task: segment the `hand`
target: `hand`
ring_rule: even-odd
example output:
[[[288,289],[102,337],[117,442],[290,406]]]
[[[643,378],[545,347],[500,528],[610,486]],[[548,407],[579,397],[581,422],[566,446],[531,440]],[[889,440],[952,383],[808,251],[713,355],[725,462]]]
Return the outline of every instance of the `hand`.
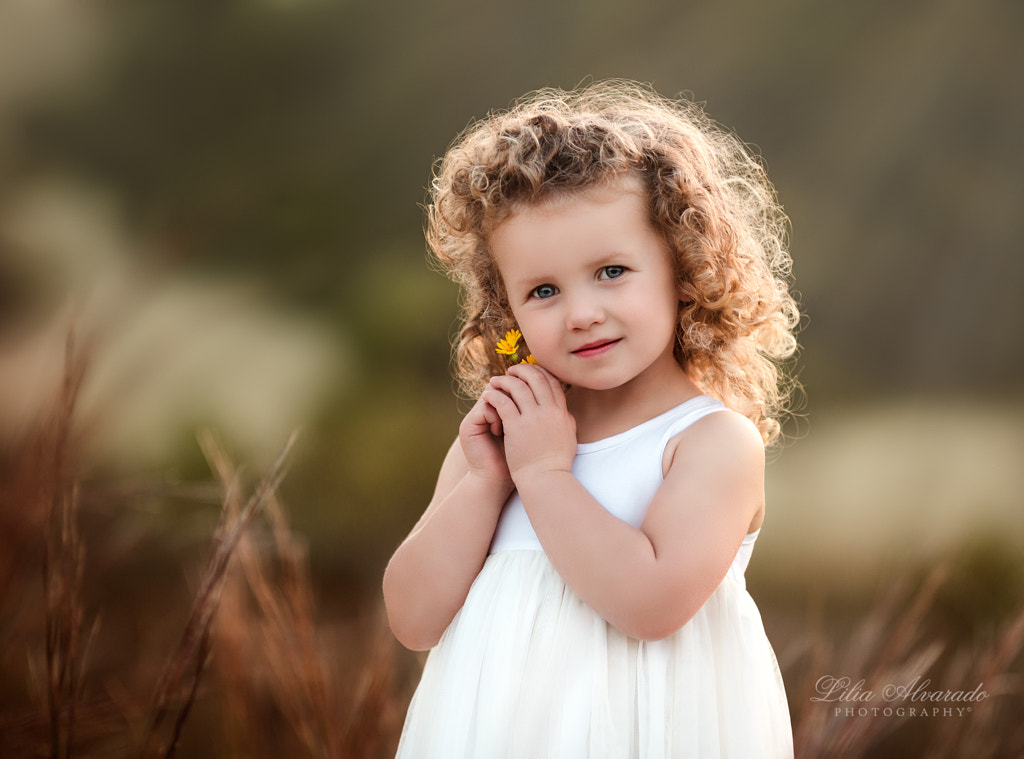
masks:
[[[504,436],[504,456],[513,481],[535,473],[558,471],[570,472],[577,447],[575,418],[567,411],[565,396],[560,383],[553,375],[537,365],[520,364],[512,366],[506,375],[493,377],[481,397],[499,416]]]
[[[481,398],[464,418],[459,429],[459,437],[461,446],[471,473],[483,479],[507,483],[511,486],[511,478],[506,462],[502,444],[502,423],[499,415],[493,407]]]

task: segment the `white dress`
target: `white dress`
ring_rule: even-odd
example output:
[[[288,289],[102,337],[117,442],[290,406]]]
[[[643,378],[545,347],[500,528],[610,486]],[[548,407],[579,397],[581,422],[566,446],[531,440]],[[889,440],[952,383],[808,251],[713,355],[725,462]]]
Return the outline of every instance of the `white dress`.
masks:
[[[410,759],[657,759],[673,757],[756,759],[793,756],[790,718],[782,679],[759,613],[745,587],[744,574],[757,533],[747,534],[724,580],[694,617],[670,637],[652,642],[630,638],[603,620],[562,581],[545,555],[516,493],[503,509],[488,556],[463,605],[427,659],[421,680],[410,705],[397,756]],[[616,436],[579,445],[572,472],[608,511],[637,527],[662,480],[662,457],[667,441],[698,419],[724,407],[718,401],[702,395]]]

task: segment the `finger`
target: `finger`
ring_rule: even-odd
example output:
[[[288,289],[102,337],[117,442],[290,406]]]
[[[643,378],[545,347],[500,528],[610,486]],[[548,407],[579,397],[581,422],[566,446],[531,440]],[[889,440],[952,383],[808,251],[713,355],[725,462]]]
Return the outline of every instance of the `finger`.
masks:
[[[483,417],[488,426],[492,435],[499,436],[502,434],[502,427],[501,418],[498,413],[490,404],[482,403],[483,409]]]
[[[566,409],[565,395],[561,381],[546,369],[538,365],[531,365],[521,364],[510,368],[509,372],[520,378],[529,383],[535,395],[540,402],[555,404],[560,409]]]
[[[481,395],[481,399],[487,402],[497,413],[503,423],[509,420],[517,418],[520,414],[519,408],[515,402],[509,395],[497,388],[493,387],[488,387]]]
[[[551,390],[556,403],[560,408],[565,409],[567,408],[565,393],[565,386],[560,379],[550,372],[542,367],[538,367],[540,371],[547,381]]]
[[[529,385],[521,379],[510,375],[499,375],[492,378],[490,382],[491,388],[501,391],[514,401],[520,412],[524,412],[531,407],[538,405],[538,401]]]
[[[481,395],[467,414],[462,423],[464,428],[473,427],[479,429],[484,429],[496,436],[501,436],[503,430],[501,417],[496,409]]]
[[[466,415],[463,420],[463,426],[480,427],[487,426],[491,423],[491,419],[489,415],[496,413],[481,399],[478,400]]]
[[[537,365],[521,364],[512,367],[507,371],[510,375],[525,382],[530,388],[539,404],[549,404],[557,402],[557,396],[561,394],[560,384],[557,385],[558,394],[552,384],[553,376]]]

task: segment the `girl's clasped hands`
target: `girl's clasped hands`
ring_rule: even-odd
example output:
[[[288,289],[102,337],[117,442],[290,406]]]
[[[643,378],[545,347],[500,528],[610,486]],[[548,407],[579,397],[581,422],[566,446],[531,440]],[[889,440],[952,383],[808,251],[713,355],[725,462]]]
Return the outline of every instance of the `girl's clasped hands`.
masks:
[[[498,413],[500,430],[503,435],[505,460],[512,480],[518,485],[524,477],[553,472],[571,472],[577,445],[575,420],[567,408],[565,394],[558,379],[537,364],[518,364],[509,368],[507,375],[494,376],[481,396],[481,401]]]
[[[507,374],[493,376],[475,405],[462,421],[459,437],[471,471],[481,478],[492,480],[507,480],[510,488],[524,477],[553,471],[570,472],[577,445],[575,420],[568,410],[564,391],[559,380],[537,364],[526,362],[509,367]]]

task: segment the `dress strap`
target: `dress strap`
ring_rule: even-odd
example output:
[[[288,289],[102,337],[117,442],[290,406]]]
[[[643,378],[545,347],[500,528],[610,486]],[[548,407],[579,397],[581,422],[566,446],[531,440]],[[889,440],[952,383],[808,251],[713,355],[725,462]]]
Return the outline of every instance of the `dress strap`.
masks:
[[[709,414],[727,409],[722,402],[709,396],[703,395],[694,398],[679,407],[682,414],[668,426],[663,434],[661,449],[674,437],[685,429]]]

